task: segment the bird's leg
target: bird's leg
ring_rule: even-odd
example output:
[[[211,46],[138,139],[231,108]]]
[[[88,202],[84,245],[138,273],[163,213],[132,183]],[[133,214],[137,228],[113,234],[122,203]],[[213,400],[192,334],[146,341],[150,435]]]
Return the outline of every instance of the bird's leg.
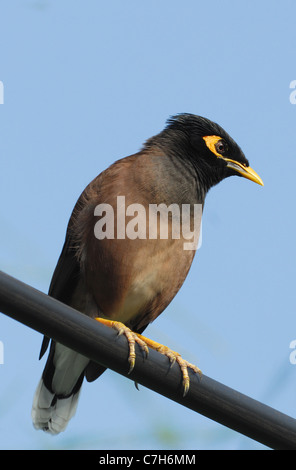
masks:
[[[124,334],[127,339],[129,346],[129,356],[128,361],[130,365],[129,373],[131,373],[134,367],[136,355],[135,352],[135,342],[139,345],[144,352],[147,358],[149,351],[148,347],[155,350],[169,358],[172,367],[176,361],[181,370],[183,379],[182,383],[183,385],[183,397],[187,394],[190,385],[190,381],[188,373],[188,368],[192,369],[195,373],[202,374],[201,370],[196,366],[183,359],[180,354],[163,345],[141,335],[132,331],[121,322],[96,317],[96,320],[105,325],[113,328],[117,331],[119,335]]]

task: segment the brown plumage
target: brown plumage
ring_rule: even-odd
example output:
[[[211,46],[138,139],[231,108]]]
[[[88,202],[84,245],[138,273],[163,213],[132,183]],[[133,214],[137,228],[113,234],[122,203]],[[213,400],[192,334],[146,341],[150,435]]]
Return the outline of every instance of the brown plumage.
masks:
[[[193,206],[199,204],[203,206],[207,190],[225,177],[237,174],[262,184],[261,180],[250,167],[239,147],[221,127],[212,122],[194,115],[180,115],[170,120],[166,129],[156,136],[148,140],[140,152],[116,162],[94,179],[83,192],[75,206],[68,225],[65,244],[52,279],[48,294],[94,318],[99,317],[121,323],[140,334],[170,303],[184,282],[195,254],[195,249],[185,250],[184,243],[189,241],[180,233],[180,238],[173,237],[171,229],[175,222],[173,214],[168,219],[168,237],[161,239],[159,224],[156,238],[149,237],[149,208],[151,204],[163,204],[167,207],[174,203],[181,210],[184,204],[190,206],[190,227],[194,227]],[[104,369],[65,347],[52,342],[48,359],[34,399],[32,415],[35,427],[54,433],[64,429],[75,410],[80,389],[84,376],[90,381],[98,377]],[[118,222],[117,197],[124,197],[125,208],[138,203],[146,212],[137,212],[137,224],[133,227],[139,238],[117,237],[122,227]],[[95,228],[102,215],[96,215],[96,207],[103,204],[112,207],[114,216],[110,226],[115,237],[98,239],[95,235]],[[134,220],[135,213],[125,217],[124,229]],[[50,340],[45,337],[41,351],[43,356]]]

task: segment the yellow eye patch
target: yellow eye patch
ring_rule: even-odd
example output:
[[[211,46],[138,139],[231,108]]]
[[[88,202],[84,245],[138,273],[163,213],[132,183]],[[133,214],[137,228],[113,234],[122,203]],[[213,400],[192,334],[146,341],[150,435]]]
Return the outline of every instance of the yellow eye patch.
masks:
[[[218,141],[222,140],[221,136],[211,135],[209,136],[204,136],[203,138],[207,146],[213,154],[214,153],[217,157],[222,158],[222,155],[218,153],[216,149],[216,145]]]

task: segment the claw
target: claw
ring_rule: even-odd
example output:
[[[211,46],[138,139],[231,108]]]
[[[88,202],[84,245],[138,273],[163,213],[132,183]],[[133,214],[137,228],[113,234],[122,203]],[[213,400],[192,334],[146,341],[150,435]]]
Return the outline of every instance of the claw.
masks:
[[[202,374],[201,370],[196,366],[183,359],[179,353],[173,351],[167,347],[145,337],[132,331],[127,327],[123,323],[100,318],[96,318],[96,320],[110,327],[114,328],[119,336],[124,334],[129,344],[129,358],[128,356],[129,369],[128,374],[130,374],[134,369],[136,357],[135,348],[135,342],[139,345],[145,356],[147,359],[149,352],[148,346],[166,356],[167,356],[170,362],[170,369],[177,362],[181,370],[182,375],[183,397],[187,396],[190,386],[190,379],[188,373],[188,368],[192,369],[193,371],[201,376]],[[138,385],[135,381],[135,385],[138,390]]]
[[[149,349],[147,345],[143,339],[136,333],[131,330],[122,323],[117,321],[112,321],[104,319],[97,317],[96,320],[110,327],[114,328],[117,332],[118,336],[125,335],[129,345],[129,355],[128,359],[129,367],[128,375],[133,371],[135,364],[136,357],[135,348],[135,343],[137,343],[140,347],[144,353],[146,359],[149,353]]]
[[[120,336],[124,333],[124,329],[123,328],[119,328],[117,331],[117,335]]]
[[[188,373],[188,368],[192,369],[195,373],[198,373],[201,378],[202,374],[202,373],[200,369],[196,366],[184,360],[180,355],[176,357],[176,360],[180,367],[183,377],[182,383],[183,387],[183,396],[184,398],[187,394],[189,390],[190,384],[190,379]]]
[[[170,369],[173,367],[176,362],[176,356],[169,357],[168,355],[170,363]]]
[[[128,361],[130,366],[129,369],[128,374],[130,374],[133,370],[135,365],[135,361],[136,355],[130,352],[129,355]],[[130,348],[131,350],[132,346],[130,343]]]
[[[138,383],[135,381],[134,384],[137,390],[140,391]]]
[[[168,357],[170,361],[170,369],[177,362],[181,370],[182,375],[183,397],[187,396],[190,386],[190,379],[188,373],[188,368],[192,369],[196,373],[198,373],[201,377],[202,373],[201,370],[196,366],[183,359],[179,353],[173,351],[165,346],[161,345],[157,350]]]

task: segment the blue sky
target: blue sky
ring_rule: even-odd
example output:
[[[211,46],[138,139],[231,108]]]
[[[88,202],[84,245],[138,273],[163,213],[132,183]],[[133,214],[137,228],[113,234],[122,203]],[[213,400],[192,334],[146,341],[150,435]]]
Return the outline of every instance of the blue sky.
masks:
[[[296,6],[294,0],[238,2],[234,0],[202,2],[198,0],[100,1],[2,0],[0,4],[0,78],[4,86],[4,104],[0,104],[0,156],[1,232],[0,269],[41,290],[46,292],[64,240],[66,226],[73,207],[82,190],[95,176],[117,159],[136,152],[147,138],[159,132],[169,116],[182,112],[190,112],[208,117],[223,126],[238,143],[265,184],[263,188],[241,178],[230,178],[211,190],[207,197],[203,221],[203,240],[185,284],[170,306],[146,331],[148,336],[171,347],[199,366],[206,375],[292,416],[296,415],[295,375],[296,366],[290,362],[290,342],[296,339],[295,304],[295,179],[296,165],[295,140],[296,106],[290,102],[290,82],[295,79],[295,22]],[[33,430],[30,418],[32,398],[45,361],[38,361],[41,335],[2,315],[0,319],[0,339],[4,346],[4,364],[0,365],[0,445],[2,449],[251,449],[264,447],[142,387],[137,391],[132,382],[109,371],[93,384],[84,384],[77,413],[64,434],[54,437]]]

